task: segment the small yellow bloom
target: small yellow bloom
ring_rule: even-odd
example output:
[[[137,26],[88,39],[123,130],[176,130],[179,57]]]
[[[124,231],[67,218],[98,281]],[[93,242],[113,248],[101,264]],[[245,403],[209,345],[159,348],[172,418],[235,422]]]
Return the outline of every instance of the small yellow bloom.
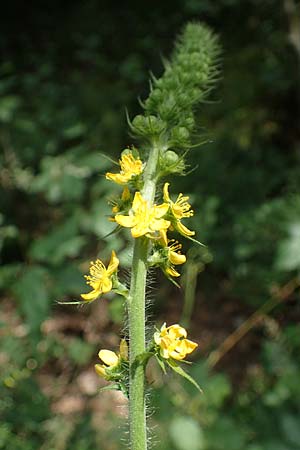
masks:
[[[178,241],[172,240],[168,242],[172,244],[167,246],[167,250],[168,248],[168,264],[165,270],[166,273],[171,276],[178,277],[181,275],[175,270],[173,266],[176,265],[180,265],[185,263],[186,261],[186,256],[180,253],[182,246]]]
[[[186,256],[181,254],[180,250],[181,250],[182,246],[179,242],[174,240],[175,239],[168,240],[166,233],[162,233],[161,238],[159,241],[159,245],[162,245],[163,247],[160,252],[163,256],[163,259],[161,265],[164,272],[168,275],[177,277],[181,275],[175,270],[174,265],[180,265],[186,263]]]
[[[128,183],[132,178],[141,174],[143,170],[143,166],[142,161],[138,158],[134,157],[131,151],[128,151],[121,156],[119,163],[121,168],[120,173],[115,174],[110,172],[106,173],[106,178],[115,182],[122,185]]]
[[[119,354],[109,350],[103,349],[99,351],[98,355],[100,359],[104,364],[95,364],[95,370],[98,375],[108,380],[114,379],[114,376],[119,376],[118,370],[116,369],[121,368],[122,361],[128,361],[128,349],[127,342],[123,338],[120,343],[120,349]]]
[[[181,234],[185,236],[191,236],[195,235],[195,232],[190,230],[181,223],[181,219],[186,218],[193,216],[194,212],[191,208],[191,206],[188,202],[189,196],[183,196],[182,192],[178,196],[176,201],[174,203],[170,198],[168,190],[169,183],[165,183],[163,190],[164,194],[164,202],[168,204],[169,206],[172,217],[172,224],[177,231]]]
[[[86,294],[81,294],[82,298],[87,301],[92,301],[96,299],[103,293],[109,292],[112,288],[112,276],[117,270],[119,264],[119,260],[116,255],[112,250],[111,259],[107,269],[102,262],[98,258],[95,262],[91,262],[90,275],[86,275],[87,284],[91,286],[93,289],[92,291]]]
[[[186,339],[187,333],[184,328],[177,324],[166,327],[166,323],[164,323],[161,328],[160,332],[156,332],[154,335],[154,340],[156,344],[160,347],[160,353],[163,358],[168,359],[182,360],[196,348],[198,344],[190,340]]]
[[[131,228],[131,233],[134,238],[137,238],[147,234],[149,234],[151,238],[155,232],[164,230],[165,232],[170,225],[170,221],[161,218],[166,214],[169,207],[166,203],[149,207],[148,203],[142,196],[140,192],[136,192],[129,215],[125,215],[117,214],[115,217],[115,221],[122,226]]]
[[[107,373],[107,369],[112,369],[118,366],[119,362],[119,358],[116,353],[112,351],[103,349],[98,354],[98,355],[100,359],[104,364],[95,364],[95,371],[96,371],[98,375],[106,379],[109,378],[109,370]]]

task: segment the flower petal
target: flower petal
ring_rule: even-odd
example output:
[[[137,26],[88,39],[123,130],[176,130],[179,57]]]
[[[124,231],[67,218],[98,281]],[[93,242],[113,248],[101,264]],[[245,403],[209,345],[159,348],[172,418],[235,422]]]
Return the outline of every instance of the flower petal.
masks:
[[[94,366],[96,373],[100,376],[104,378],[106,378],[106,373],[105,368],[104,366],[99,364],[95,364]]]
[[[94,289],[94,290],[86,294],[81,294],[81,297],[86,301],[92,301],[96,300],[101,294],[103,292],[98,288],[99,289]]]
[[[111,276],[117,269],[119,264],[119,260],[116,255],[115,251],[112,251],[111,256],[110,262],[108,266],[107,271],[106,271],[108,276]]]
[[[169,266],[171,267],[167,267],[165,270],[165,274],[166,273],[171,276],[174,277],[179,277],[180,275],[181,274],[177,272],[174,268],[175,267]]]
[[[186,227],[178,220],[175,224],[174,222],[174,226],[178,232],[184,236],[191,236],[195,235],[195,231],[192,231],[190,230]]]
[[[131,215],[129,216],[118,214],[115,216],[115,220],[119,225],[130,228],[136,225],[137,220],[135,216]]]
[[[112,367],[117,365],[119,361],[119,359],[115,352],[109,350],[103,349],[104,350],[100,350],[100,351],[98,354],[99,357],[107,366]]]
[[[172,340],[173,339],[174,339],[182,337],[186,338],[187,334],[187,331],[182,327],[178,324],[175,324],[168,327],[168,332]]]
[[[112,282],[110,278],[109,277],[105,277],[105,279],[104,277],[101,283],[101,287],[102,293],[106,293],[110,291],[111,291],[112,287]]]
[[[109,173],[110,172],[106,173],[106,179],[113,181],[118,184],[122,184],[121,185],[125,184],[130,180],[131,176],[132,175],[124,174],[117,174]]]
[[[150,223],[150,229],[154,231],[159,231],[163,229],[165,229],[165,230],[169,228],[171,222],[164,219],[152,219]]]
[[[132,205],[132,210],[135,212],[142,208],[148,207],[147,206],[147,201],[145,200],[144,199],[139,191],[138,190],[135,194],[134,199]]]
[[[153,210],[156,218],[160,218],[164,216],[167,212],[169,208],[169,205],[166,203],[162,203],[161,205],[157,205],[153,206]]]
[[[170,203],[171,201],[168,190],[168,188],[170,184],[170,183],[165,182],[163,190],[163,195],[164,201]]]
[[[186,256],[182,254],[177,253],[172,251],[170,251],[169,254],[169,259],[172,264],[177,265],[184,264],[186,261]]]

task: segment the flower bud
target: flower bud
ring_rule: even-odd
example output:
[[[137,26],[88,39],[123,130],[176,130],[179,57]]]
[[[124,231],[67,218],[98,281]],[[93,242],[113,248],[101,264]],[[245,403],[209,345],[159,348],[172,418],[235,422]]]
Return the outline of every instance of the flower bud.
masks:
[[[131,125],[133,131],[137,136],[152,137],[159,136],[166,128],[166,123],[159,118],[153,115],[145,116],[141,115],[137,115],[134,119]]]

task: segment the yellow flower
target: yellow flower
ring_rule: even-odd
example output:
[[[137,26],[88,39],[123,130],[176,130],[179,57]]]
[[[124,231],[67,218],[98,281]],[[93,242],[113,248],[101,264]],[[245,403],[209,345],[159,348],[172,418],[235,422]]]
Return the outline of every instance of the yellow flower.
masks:
[[[174,265],[180,265],[186,263],[186,256],[181,254],[180,250],[181,250],[182,246],[179,242],[174,240],[175,239],[168,240],[166,233],[162,233],[160,240],[158,241],[158,245],[164,248],[158,248],[157,253],[155,253],[152,258],[155,262],[155,256],[158,261],[158,266],[159,264],[167,275],[177,277],[181,275],[174,269]]]
[[[167,249],[168,251],[168,263],[166,269],[165,267],[165,271],[168,275],[176,277],[180,276],[180,274],[175,270],[173,266],[176,265],[180,265],[185,263],[186,261],[186,256],[181,254],[180,251],[182,247],[182,246],[178,241],[172,240],[170,240],[171,245],[168,245]]]
[[[163,358],[168,359],[182,360],[196,348],[198,344],[190,340],[186,339],[187,333],[184,328],[177,324],[166,327],[166,323],[164,323],[161,328],[160,332],[156,332],[154,335],[154,340],[156,344],[160,347],[160,354]]]
[[[172,218],[172,224],[177,231],[181,234],[185,236],[192,236],[196,233],[190,230],[181,223],[181,219],[191,217],[195,213],[191,210],[191,206],[188,202],[189,196],[183,196],[182,192],[178,196],[176,201],[174,203],[170,198],[168,190],[169,183],[165,183],[163,190],[164,196],[164,202],[168,203],[170,211]]]
[[[87,284],[91,286],[93,289],[92,291],[86,294],[81,294],[82,298],[87,301],[92,301],[99,297],[103,293],[109,292],[112,288],[112,276],[117,270],[119,264],[119,260],[116,255],[114,251],[112,251],[110,263],[106,269],[103,263],[98,258],[95,262],[91,262],[90,275],[86,275]]]
[[[95,364],[95,370],[98,375],[108,380],[113,379],[114,376],[118,377],[119,375],[118,371],[114,370],[120,367],[123,361],[128,361],[128,347],[125,339],[122,339],[120,343],[120,350],[118,355],[112,351],[104,349],[99,351],[98,355],[100,359],[104,364]]]
[[[104,349],[99,352],[98,355],[100,359],[104,364],[95,364],[95,370],[99,376],[100,376],[106,379],[109,378],[109,370],[107,373],[107,369],[112,369],[118,366],[119,362],[119,358],[116,353],[112,351]]]
[[[136,192],[129,215],[125,215],[117,214],[115,217],[115,221],[122,226],[131,228],[131,233],[134,238],[149,234],[152,238],[155,232],[165,230],[170,226],[170,221],[161,218],[166,214],[169,206],[165,203],[160,205],[156,205],[149,207],[148,203],[142,196],[140,192]]]
[[[122,185],[128,183],[132,178],[141,174],[143,170],[143,166],[142,162],[139,157],[137,158],[134,157],[131,151],[128,151],[121,156],[119,163],[121,168],[120,173],[115,174],[110,172],[106,173],[106,178],[115,182]]]

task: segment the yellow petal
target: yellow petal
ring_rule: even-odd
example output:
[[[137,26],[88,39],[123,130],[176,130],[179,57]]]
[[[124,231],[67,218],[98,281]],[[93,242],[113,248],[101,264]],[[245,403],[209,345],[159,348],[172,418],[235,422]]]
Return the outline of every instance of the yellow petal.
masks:
[[[94,365],[96,373],[100,376],[104,378],[106,378],[106,374],[105,367],[99,364],[96,364]]]
[[[102,291],[98,288],[99,289],[95,289],[89,293],[85,294],[81,294],[81,297],[86,301],[93,301],[95,300],[101,295]]]
[[[195,350],[198,346],[198,344],[190,340],[186,339],[183,340],[184,344],[186,353],[188,354]]]
[[[187,335],[187,331],[182,327],[178,324],[171,325],[173,326],[168,327],[168,332],[171,338],[173,339],[183,337],[185,338]]]
[[[192,231],[190,230],[186,227],[178,220],[174,225],[178,232],[183,235],[186,236],[191,236],[195,235],[195,231]]]
[[[144,199],[139,191],[138,190],[135,194],[134,199],[132,205],[132,210],[135,212],[142,208],[148,207],[147,206],[147,201]]]
[[[103,279],[101,283],[101,287],[102,293],[106,293],[110,291],[111,291],[112,287],[112,282],[110,278],[106,277],[104,278]]]
[[[149,232],[150,231],[146,224],[142,223],[138,223],[137,225],[132,228],[131,233],[133,238],[137,238],[143,236]]]
[[[135,216],[131,215],[132,216],[120,215],[122,214],[117,214],[115,217],[115,221],[120,225],[125,227],[129,227],[130,228],[136,225],[137,220]]]
[[[153,206],[153,210],[156,218],[160,218],[164,216],[167,212],[169,208],[169,205],[166,203],[162,203],[164,204],[158,205]]]
[[[120,355],[123,360],[128,360],[128,345],[125,339],[121,339],[120,346]]]
[[[160,351],[161,356],[166,359],[167,359],[171,356],[169,354],[169,350],[167,349],[161,348]]]
[[[150,223],[150,226],[151,230],[155,231],[159,231],[163,229],[168,229],[170,225],[170,221],[168,221],[164,219],[152,219]]]
[[[160,242],[163,247],[167,247],[168,246],[168,242],[167,233],[165,229],[161,230],[159,230],[160,232]]]
[[[168,202],[172,202],[171,201],[168,190],[169,184],[170,183],[165,183],[164,186],[163,191],[163,195],[164,201],[170,203]]]
[[[179,277],[180,276],[180,272],[179,274],[173,267],[167,267],[165,270],[166,273],[171,276],[175,277]]]
[[[160,345],[161,343],[161,337],[159,332],[155,332],[154,335],[154,340],[157,345]]]
[[[128,174],[117,174],[109,173],[110,172],[106,173],[106,179],[113,181],[118,184],[120,184],[122,185],[127,183],[131,177],[132,176],[128,176]]]
[[[170,251],[169,254],[169,259],[172,264],[177,265],[184,264],[186,261],[186,256],[181,254],[175,253],[177,252]]]
[[[119,359],[115,352],[108,350],[102,349],[104,350],[100,350],[100,351],[98,354],[99,357],[107,366],[112,367],[117,365],[119,361]]]
[[[115,251],[112,251],[111,256],[110,262],[107,269],[107,275],[110,276],[117,270],[119,264],[119,260],[116,255]]]

